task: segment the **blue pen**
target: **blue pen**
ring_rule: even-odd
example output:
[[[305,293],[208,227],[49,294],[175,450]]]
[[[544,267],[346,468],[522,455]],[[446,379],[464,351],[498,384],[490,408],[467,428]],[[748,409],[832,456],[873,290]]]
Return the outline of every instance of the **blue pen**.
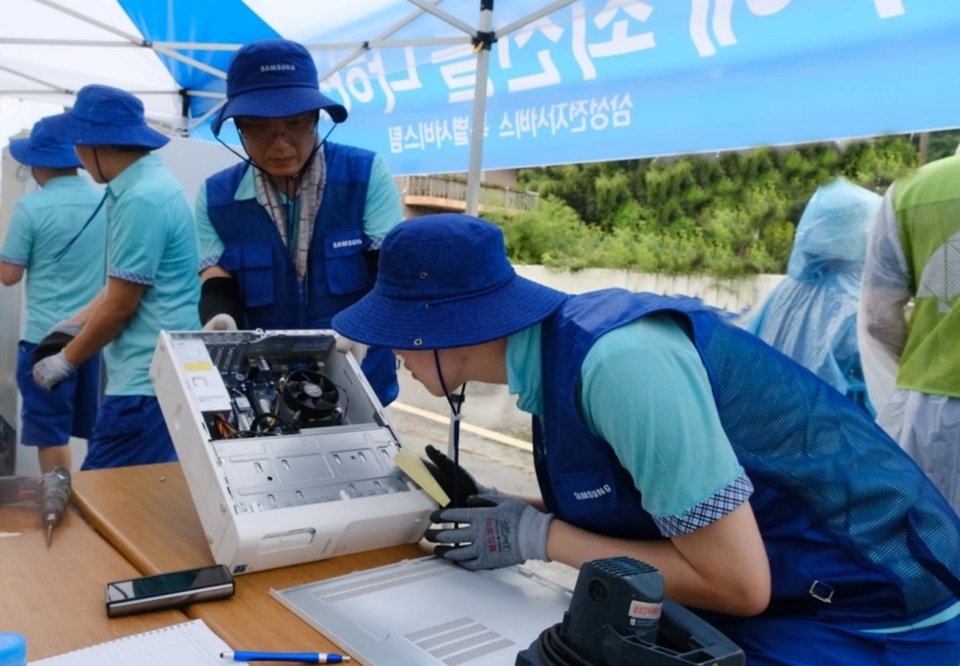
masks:
[[[331,664],[347,662],[352,659],[348,656],[331,653],[318,653],[314,652],[304,653],[286,653],[243,651],[227,651],[220,654],[221,659],[237,661],[267,661],[290,662],[317,664]]]

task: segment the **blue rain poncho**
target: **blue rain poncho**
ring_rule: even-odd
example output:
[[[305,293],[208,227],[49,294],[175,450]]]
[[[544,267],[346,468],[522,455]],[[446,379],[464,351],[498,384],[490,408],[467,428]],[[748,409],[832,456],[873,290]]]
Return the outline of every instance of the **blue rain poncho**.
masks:
[[[856,324],[861,280],[869,228],[880,206],[882,197],[841,178],[817,189],[808,203],[799,222],[788,266],[788,276],[772,292],[744,327],[807,368],[869,411],[857,342]]]

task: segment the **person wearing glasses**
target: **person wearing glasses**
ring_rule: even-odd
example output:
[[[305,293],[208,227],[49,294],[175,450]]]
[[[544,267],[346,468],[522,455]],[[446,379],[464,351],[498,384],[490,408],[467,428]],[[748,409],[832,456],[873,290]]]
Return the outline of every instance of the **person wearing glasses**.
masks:
[[[227,101],[214,118],[212,130],[218,137],[225,121],[232,118],[248,158],[209,177],[197,195],[196,214],[202,285],[200,317],[205,329],[329,329],[332,316],[361,298],[375,283],[381,239],[403,219],[399,193],[383,159],[375,153],[321,139],[317,132],[322,110],[335,125],[347,119],[347,109],[320,93],[316,66],[305,46],[281,38],[254,42],[239,49],[227,69]],[[382,404],[387,405],[397,396],[396,361],[390,348],[365,348],[340,338],[338,347],[352,350]]]
[[[106,242],[106,216],[99,204],[102,196],[88,180],[78,175],[80,163],[71,145],[54,139],[42,118],[33,127],[29,137],[10,140],[10,153],[15,160],[28,169],[40,190],[22,197],[14,207],[9,229],[0,252],[0,282],[8,287],[19,283],[26,273],[26,316],[19,345],[16,379],[22,397],[21,420],[21,440],[24,445],[36,447],[42,474],[57,466],[71,469],[70,437],[90,438],[99,401],[100,355],[95,354],[81,364],[76,372],[53,391],[42,390],[31,377],[32,360],[39,344],[50,331],[75,330],[74,326],[64,321],[82,309],[103,287],[105,279],[104,258]]]
[[[76,325],[75,337],[69,334],[58,337],[52,332],[40,345],[47,344],[49,355],[34,362],[32,375],[39,386],[52,390],[75,372],[77,367],[103,348],[108,382],[82,466],[83,470],[175,461],[177,456],[148,373],[160,330],[199,330],[197,309],[201,287],[196,272],[197,244],[191,208],[181,185],[153,151],[165,146],[170,138],[147,126],[141,100],[126,91],[103,85],[87,85],[78,92],[75,104],[69,112],[47,118],[52,133],[60,140],[72,143],[81,163],[97,182],[107,185],[107,287],[68,322]]]

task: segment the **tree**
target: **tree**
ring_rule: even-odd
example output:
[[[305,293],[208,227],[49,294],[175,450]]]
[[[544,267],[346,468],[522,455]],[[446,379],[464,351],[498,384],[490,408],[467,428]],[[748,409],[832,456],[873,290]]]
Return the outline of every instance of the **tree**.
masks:
[[[785,272],[795,227],[814,189],[839,175],[881,194],[893,180],[906,174],[917,165],[917,147],[904,137],[890,137],[838,147],[832,144],[817,144],[786,150],[760,148],[744,153],[727,153],[715,158],[688,156],[670,160],[653,159],[525,169],[519,173],[521,185],[542,195],[542,205],[535,211],[487,216],[503,227],[511,259],[520,263],[537,263],[560,268],[608,267],[677,274],[705,274],[721,277],[734,277],[762,272]]]

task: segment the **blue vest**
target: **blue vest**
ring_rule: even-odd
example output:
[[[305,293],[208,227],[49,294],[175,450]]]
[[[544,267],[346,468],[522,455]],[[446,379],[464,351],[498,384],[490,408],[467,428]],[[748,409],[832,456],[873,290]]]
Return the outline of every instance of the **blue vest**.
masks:
[[[363,255],[371,243],[363,228],[363,219],[374,152],[328,142],[324,144],[326,180],[309,250],[307,275],[302,282],[298,279],[295,266],[274,222],[256,199],[236,200],[235,195],[249,164],[240,163],[215,174],[206,181],[208,217],[225,247],[218,264],[237,280],[244,309],[243,329],[329,329],[332,316],[356,302],[372,288],[376,275]],[[383,405],[389,404],[397,396],[396,362],[391,350],[372,347],[362,365],[364,373]]]
[[[631,539],[662,539],[631,478],[607,443],[591,434],[580,417],[578,390],[582,363],[593,344],[603,334],[653,312],[669,312],[682,324],[694,343],[707,370],[722,426],[756,490],[750,500],[768,555],[772,577],[772,599],[765,615],[844,621],[867,626],[891,626],[938,611],[960,593],[960,519],[912,460],[866,415],[825,382],[747,332],[725,322],[698,301],[611,289],[573,297],[542,325],[544,415],[541,424],[534,418],[534,456],[539,483],[547,507],[564,521],[596,533]],[[722,629],[724,616],[706,615]]]

